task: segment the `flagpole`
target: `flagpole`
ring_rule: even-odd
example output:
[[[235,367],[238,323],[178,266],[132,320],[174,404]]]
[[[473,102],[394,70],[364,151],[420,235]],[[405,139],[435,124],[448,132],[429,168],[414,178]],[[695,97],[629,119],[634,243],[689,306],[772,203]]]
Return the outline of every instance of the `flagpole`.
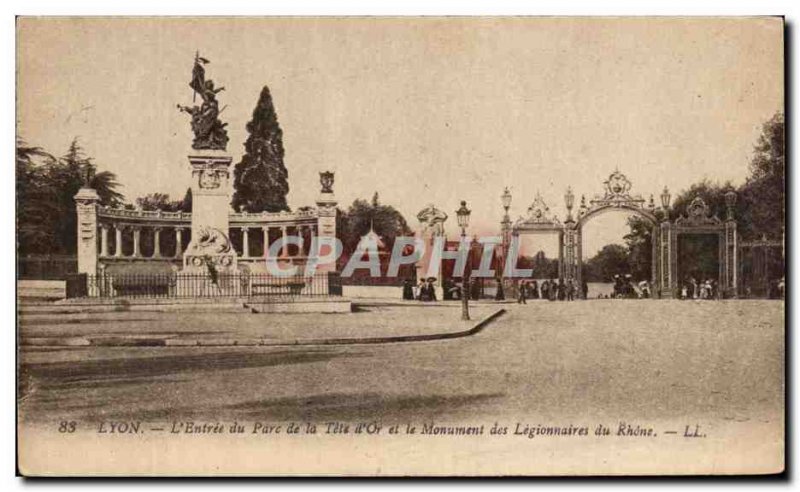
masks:
[[[198,63],[199,54],[199,50],[196,50],[196,53],[194,61],[195,65]],[[196,89],[193,88],[193,104],[195,103],[196,99]],[[194,72],[194,68],[193,66],[193,70]]]

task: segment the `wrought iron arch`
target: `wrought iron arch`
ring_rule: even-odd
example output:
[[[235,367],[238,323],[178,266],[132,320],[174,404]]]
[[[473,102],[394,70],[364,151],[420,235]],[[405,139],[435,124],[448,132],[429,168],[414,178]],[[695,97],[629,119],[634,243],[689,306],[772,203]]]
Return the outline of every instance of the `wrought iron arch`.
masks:
[[[585,196],[581,196],[581,201],[576,221],[571,221],[571,205],[568,201],[569,215],[565,230],[565,250],[566,264],[565,273],[568,278],[574,278],[579,286],[583,286],[582,263],[582,229],[592,218],[609,212],[620,211],[633,214],[647,221],[651,229],[652,254],[651,265],[651,283],[653,287],[659,286],[659,268],[660,262],[656,259],[660,250],[659,220],[655,213],[655,204],[652,194],[648,201],[638,195],[634,195],[630,192],[632,185],[626,176],[616,169],[604,183],[605,187],[603,194],[595,196],[587,205]],[[579,289],[581,297],[584,297],[583,289]]]
[[[510,243],[511,237],[523,235],[540,235],[553,234],[557,235],[559,256],[558,259],[558,272],[559,278],[563,278],[565,268],[563,255],[564,247],[564,235],[565,227],[555,214],[551,213],[549,206],[547,205],[541,195],[537,192],[531,205],[527,208],[526,215],[520,216],[517,220],[513,222],[505,233],[510,237],[503,238],[507,248]],[[504,257],[508,254],[506,250]]]
[[[575,226],[577,228],[581,228],[592,218],[603,214],[607,212],[623,210],[631,212],[638,216],[647,220],[651,226],[655,227],[659,224],[659,220],[654,213],[643,208],[632,206],[625,204],[620,204],[616,205],[606,205],[593,208],[588,211],[584,214],[579,216]]]

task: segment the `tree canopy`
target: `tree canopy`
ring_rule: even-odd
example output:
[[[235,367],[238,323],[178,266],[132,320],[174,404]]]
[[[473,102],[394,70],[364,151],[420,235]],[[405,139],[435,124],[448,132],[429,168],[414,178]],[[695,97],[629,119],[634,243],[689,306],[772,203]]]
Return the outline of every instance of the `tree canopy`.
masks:
[[[72,141],[64,156],[57,158],[37,147],[28,145],[24,140],[18,139],[16,149],[18,248],[20,254],[73,254],[76,250],[76,233],[77,223],[74,196],[81,187],[88,185],[97,191],[101,205],[115,207],[120,205],[125,197],[116,190],[120,187],[115,174],[107,171],[97,172],[97,166],[86,155],[77,138]]]
[[[376,233],[381,236],[388,249],[392,248],[396,237],[413,234],[402,214],[390,205],[380,203],[378,194],[376,191],[371,200],[356,199],[346,211],[340,210],[337,216],[337,233],[342,242],[346,254],[352,253],[363,235],[367,234],[372,226]]]
[[[136,199],[136,204],[139,209],[147,211],[154,211],[159,210],[167,212],[191,212],[192,200],[192,195],[191,188],[188,188],[182,200],[171,200],[168,194],[155,192]]]
[[[289,190],[288,179],[288,172],[284,164],[284,149],[282,139],[282,131],[279,124],[269,88],[264,85],[250,121],[245,125],[249,135],[245,143],[245,153],[234,168],[234,193],[232,199],[232,205],[235,211],[241,210],[254,213],[263,212],[277,212],[289,210],[286,198]]]

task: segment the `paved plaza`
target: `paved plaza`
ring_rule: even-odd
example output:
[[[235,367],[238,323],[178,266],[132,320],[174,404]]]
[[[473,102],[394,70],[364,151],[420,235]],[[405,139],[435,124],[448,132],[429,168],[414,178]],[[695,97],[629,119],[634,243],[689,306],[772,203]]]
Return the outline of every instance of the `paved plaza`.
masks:
[[[450,340],[370,345],[278,347],[21,347],[22,420],[26,425],[69,419],[91,422],[111,419],[148,421],[182,419],[356,420],[379,417],[385,420],[444,418],[455,421],[485,417],[511,416],[544,419],[632,415],[639,419],[674,419],[682,415],[705,416],[710,420],[736,422],[770,422],[782,418],[784,359],[784,302],[778,301],[648,301],[598,300],[571,303],[531,302],[527,305],[503,304],[509,311],[474,336]],[[218,314],[203,321],[203,315],[124,313],[88,316],[48,325],[22,322],[21,333],[48,331],[108,333],[136,330],[154,335],[169,325],[173,331],[251,330],[268,319],[275,337],[287,331],[323,333],[345,325],[352,335],[382,333],[392,326],[397,334],[419,332],[423,326],[462,326],[458,306],[432,307],[410,305],[342,315],[293,315],[262,317],[258,315]],[[489,305],[472,307],[476,319],[494,310]]]

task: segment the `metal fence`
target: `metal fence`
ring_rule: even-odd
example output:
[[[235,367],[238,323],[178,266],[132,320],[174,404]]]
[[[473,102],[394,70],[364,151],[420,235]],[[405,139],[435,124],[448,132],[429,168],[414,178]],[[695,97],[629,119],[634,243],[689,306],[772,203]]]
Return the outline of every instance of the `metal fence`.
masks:
[[[254,274],[240,273],[210,275],[206,274],[100,274],[96,275],[78,274],[67,276],[67,298],[74,298],[227,298],[245,298],[256,297],[268,299],[293,300],[298,298],[342,296],[341,278],[337,272],[324,272],[310,276],[280,277],[264,274]]]

